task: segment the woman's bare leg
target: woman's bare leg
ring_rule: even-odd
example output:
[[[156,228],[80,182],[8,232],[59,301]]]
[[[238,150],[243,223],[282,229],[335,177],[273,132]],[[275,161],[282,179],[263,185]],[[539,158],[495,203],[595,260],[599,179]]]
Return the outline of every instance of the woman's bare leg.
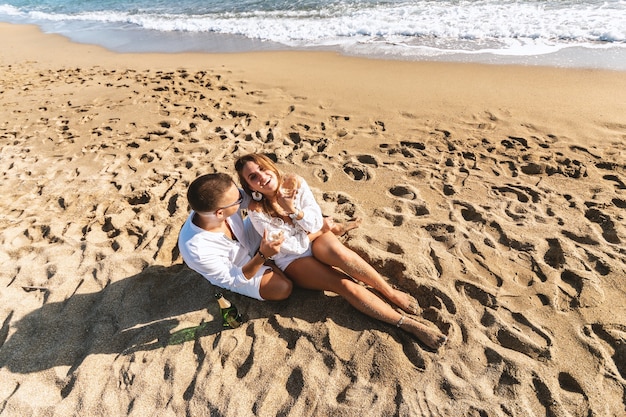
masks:
[[[387,299],[409,314],[419,314],[420,310],[416,299],[411,295],[393,288],[377,271],[357,254],[353,251],[341,243],[333,233],[328,232],[319,236],[313,243],[312,249],[315,258],[325,264],[337,267],[352,277],[370,286],[379,292]]]
[[[448,339],[438,330],[430,328],[398,312],[380,298],[366,288],[353,281],[350,277],[312,257],[304,257],[293,262],[286,268],[285,273],[293,280],[295,284],[303,288],[315,290],[326,290],[334,292],[346,299],[356,309],[371,317],[389,324],[393,324],[415,336],[425,344],[433,349],[439,348]]]

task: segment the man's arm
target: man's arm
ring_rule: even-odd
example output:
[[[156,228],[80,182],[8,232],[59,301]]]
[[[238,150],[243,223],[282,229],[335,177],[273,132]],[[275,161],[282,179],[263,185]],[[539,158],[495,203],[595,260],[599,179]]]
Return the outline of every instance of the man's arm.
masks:
[[[267,231],[264,231],[260,246],[254,256],[242,268],[242,272],[247,279],[253,278],[265,261],[271,258],[278,253],[285,238],[278,239],[271,242],[267,240]]]

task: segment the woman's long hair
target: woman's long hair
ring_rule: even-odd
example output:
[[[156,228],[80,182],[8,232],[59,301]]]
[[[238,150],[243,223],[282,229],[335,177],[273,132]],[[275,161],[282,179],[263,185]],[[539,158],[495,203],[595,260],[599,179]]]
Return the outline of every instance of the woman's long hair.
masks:
[[[279,186],[282,182],[282,175],[275,163],[266,155],[254,153],[245,155],[237,159],[234,166],[237,172],[241,186],[248,195],[253,195],[246,178],[244,178],[242,173],[244,165],[249,162],[252,162],[258,165],[262,170],[270,170],[276,175]],[[274,217],[280,217],[281,216],[272,206],[268,198],[263,198],[260,202],[264,212]]]

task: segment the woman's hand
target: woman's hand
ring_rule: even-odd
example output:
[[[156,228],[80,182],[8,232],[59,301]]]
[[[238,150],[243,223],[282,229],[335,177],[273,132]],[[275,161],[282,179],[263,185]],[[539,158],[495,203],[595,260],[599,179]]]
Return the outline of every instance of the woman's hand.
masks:
[[[322,228],[319,230],[323,233],[327,232],[332,231],[335,226],[334,220],[328,217],[324,217],[323,222]]]
[[[291,197],[284,197],[281,193],[277,193],[276,200],[278,207],[274,208],[280,213],[285,215],[296,212],[297,210],[295,206],[295,201],[297,194],[297,189]]]
[[[291,173],[287,173],[282,176],[280,185],[277,194],[277,201],[280,206],[289,213],[293,213],[296,211],[295,202],[296,197],[301,185],[301,178],[295,174]]]

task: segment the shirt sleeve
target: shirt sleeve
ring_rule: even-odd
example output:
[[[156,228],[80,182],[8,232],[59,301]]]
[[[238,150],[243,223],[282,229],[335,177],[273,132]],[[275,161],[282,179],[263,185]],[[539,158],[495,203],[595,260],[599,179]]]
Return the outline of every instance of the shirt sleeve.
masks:
[[[203,276],[210,282],[224,288],[235,288],[237,281],[247,280],[243,274],[241,266],[234,263],[229,250],[225,250],[224,246],[218,249],[214,246],[210,249],[203,245],[203,247],[197,247],[192,243],[189,248],[195,256],[190,259],[190,267],[195,270]]]
[[[192,223],[193,212],[181,229],[179,240],[179,249],[186,264],[192,269],[199,273],[211,283],[224,288],[236,288],[244,284],[247,280],[243,273],[242,268],[250,259],[248,248],[236,241],[231,241],[222,234],[203,231]]]
[[[298,193],[296,208],[302,211],[305,214],[303,218],[295,221],[300,227],[309,233],[313,233],[318,231],[322,228],[323,220],[321,209],[317,203],[311,190],[306,181],[300,177],[301,183]]]

